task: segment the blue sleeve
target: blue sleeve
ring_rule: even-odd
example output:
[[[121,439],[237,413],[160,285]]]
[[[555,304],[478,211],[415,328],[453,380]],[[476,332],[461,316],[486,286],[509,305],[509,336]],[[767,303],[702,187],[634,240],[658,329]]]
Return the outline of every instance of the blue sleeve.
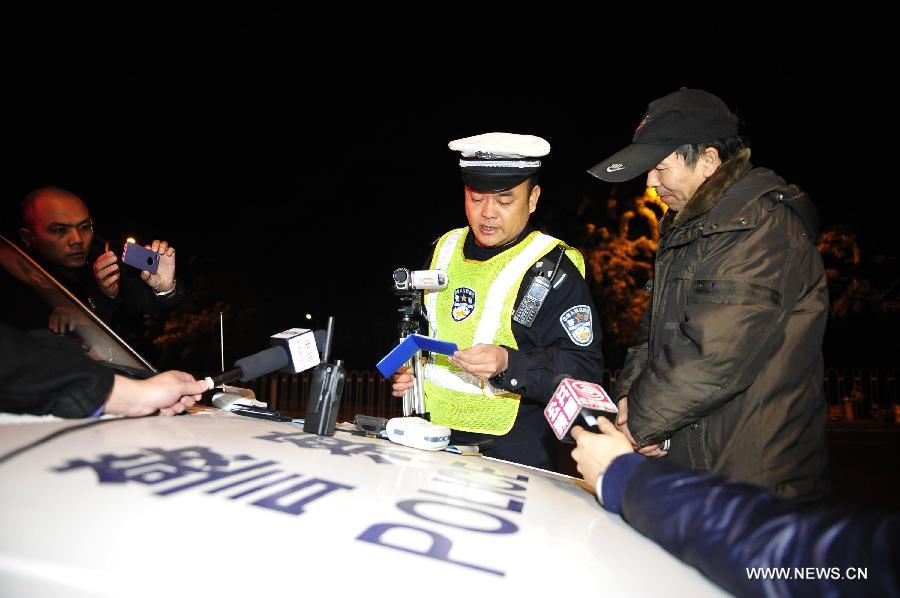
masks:
[[[626,483],[636,467],[647,459],[638,453],[630,453],[616,458],[605,471],[602,480],[602,488],[598,489],[602,498],[602,505],[609,511],[620,514],[622,509],[622,498]]]
[[[686,470],[663,459],[646,459],[631,467],[622,494],[622,514],[631,526],[686,563],[693,566],[726,590],[740,596],[806,596],[845,595],[900,596],[900,516],[895,514],[864,512],[858,509],[828,509],[781,499],[761,488],[707,473]],[[754,568],[779,568],[792,579],[750,579]],[[846,579],[847,571],[854,575],[858,569],[865,569],[866,579]],[[805,575],[806,579],[798,579],[798,573]]]

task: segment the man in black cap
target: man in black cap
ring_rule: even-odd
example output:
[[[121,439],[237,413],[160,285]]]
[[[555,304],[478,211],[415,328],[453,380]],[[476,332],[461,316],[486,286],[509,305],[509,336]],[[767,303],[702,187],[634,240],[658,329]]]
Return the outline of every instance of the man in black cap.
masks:
[[[651,103],[629,146],[588,171],[602,180],[619,183],[647,172],[647,183],[670,208],[661,220],[654,278],[646,289],[653,294],[644,319],[638,344],[630,349],[616,389],[620,412],[617,423],[645,456],[664,456],[691,468],[709,470],[771,489],[779,495],[807,500],[821,498],[828,490],[825,426],[826,404],[822,389],[823,365],[821,346],[827,316],[828,298],[823,264],[815,245],[818,232],[817,212],[807,195],[769,170],[750,166],[750,150],[738,132],[737,118],[718,97],[703,91],[682,89]]]
[[[603,370],[599,328],[595,329],[595,310],[584,277],[584,263],[580,252],[529,226],[529,215],[535,211],[541,191],[536,179],[543,158],[551,149],[546,141],[535,136],[492,133],[453,141],[448,146],[462,154],[460,165],[465,188],[465,207],[469,226],[448,232],[437,241],[429,267],[448,271],[449,286],[441,292],[426,292],[425,303],[431,336],[456,343],[460,349],[453,356],[433,355],[424,370],[425,407],[434,422],[453,429],[452,444],[478,444],[485,455],[547,469],[555,468],[556,441],[542,412],[555,388],[554,379],[560,374],[599,383]],[[394,378],[394,396],[401,396],[412,384],[412,377],[405,367]]]

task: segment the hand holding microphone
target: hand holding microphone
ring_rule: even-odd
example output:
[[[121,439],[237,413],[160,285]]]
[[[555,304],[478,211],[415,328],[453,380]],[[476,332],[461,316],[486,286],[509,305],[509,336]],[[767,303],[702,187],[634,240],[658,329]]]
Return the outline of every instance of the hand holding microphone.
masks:
[[[597,422],[601,434],[596,434],[586,431],[580,426],[575,426],[572,430],[572,437],[576,443],[576,448],[572,451],[571,456],[576,463],[577,469],[588,483],[594,484],[600,474],[605,472],[614,459],[619,456],[634,452],[630,442],[610,421],[601,417]]]
[[[597,417],[590,412],[597,411],[612,413],[617,413],[618,409],[601,385],[588,382],[575,380],[565,373],[555,379],[557,387],[544,411],[545,417],[559,440],[564,438],[578,417],[581,416],[588,425],[597,426]]]

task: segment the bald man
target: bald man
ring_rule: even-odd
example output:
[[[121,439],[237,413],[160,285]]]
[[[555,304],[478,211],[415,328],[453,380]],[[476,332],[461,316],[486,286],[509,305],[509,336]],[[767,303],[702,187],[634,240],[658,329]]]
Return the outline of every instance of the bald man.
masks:
[[[59,187],[45,187],[36,190],[25,197],[22,203],[22,226],[19,231],[22,243],[45,268],[83,302],[108,323],[115,323],[122,309],[132,314],[157,313],[171,309],[181,302],[185,296],[175,280],[175,249],[165,241],[155,240],[146,247],[161,255],[157,273],[141,272],[140,277],[124,275],[120,270],[118,258],[111,250],[98,256],[92,250],[93,224],[87,205],[76,195]],[[56,313],[50,317],[49,327],[61,334],[75,325],[62,314]]]

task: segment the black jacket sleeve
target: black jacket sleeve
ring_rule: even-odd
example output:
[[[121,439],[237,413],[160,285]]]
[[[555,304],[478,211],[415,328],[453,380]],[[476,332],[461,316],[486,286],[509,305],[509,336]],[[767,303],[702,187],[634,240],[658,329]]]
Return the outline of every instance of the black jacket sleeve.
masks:
[[[114,374],[78,352],[76,347],[71,350],[49,346],[0,322],[0,411],[13,413],[50,414],[62,417],[87,417],[104,403],[113,386]]]
[[[646,366],[648,357],[649,329],[649,319],[652,305],[647,306],[638,329],[638,336],[634,345],[628,349],[624,365],[616,380],[615,398],[617,402],[628,395],[632,383],[641,373]],[[651,279],[644,288],[644,292],[651,292],[653,282]]]
[[[623,517],[638,531],[659,544],[674,556],[695,567],[727,591],[739,596],[801,596],[849,595],[900,596],[900,516],[890,513],[864,512],[860,509],[828,509],[779,498],[764,489],[720,476],[684,469],[664,459],[646,459],[630,467],[616,468],[626,476],[621,499]],[[785,579],[752,579],[762,568],[779,570]],[[603,481],[603,498],[606,503],[609,487],[606,476],[613,474],[620,457],[608,469]]]
[[[92,310],[99,317],[108,323],[112,323],[116,321],[116,316],[122,304],[121,294],[115,298],[111,298],[105,295],[95,283],[91,280],[91,285],[80,297]]]
[[[530,329],[513,320],[512,330],[518,345],[518,350],[509,349],[509,365],[498,383],[492,381],[493,385],[521,395],[527,402],[546,403],[555,389],[553,382],[559,374],[567,374],[576,379],[597,383],[601,382],[604,364],[601,349],[601,334],[597,314],[586,281],[567,256],[559,264],[565,277],[559,285],[551,290]],[[573,318],[578,318],[580,313],[580,329],[587,330],[584,319],[589,319],[590,339],[577,341],[577,332]],[[516,300],[518,306],[533,277],[528,274],[523,281]],[[547,260],[555,263],[559,248],[547,255]]]
[[[104,294],[95,280],[90,267],[86,267],[79,272],[78,279],[69,281],[67,285],[90,309],[108,324],[115,324],[123,313],[134,315],[153,314],[165,312],[174,308],[183,302],[186,296],[184,284],[180,279],[176,279],[175,291],[168,295],[159,296],[141,279],[138,271],[128,267],[122,271],[119,286],[119,294],[113,299]]]
[[[130,276],[123,276],[120,285],[120,295],[124,309],[129,313],[135,315],[163,313],[181,304],[185,298],[184,284],[180,279],[176,279],[175,291],[168,295],[158,296],[151,287],[138,277]]]

